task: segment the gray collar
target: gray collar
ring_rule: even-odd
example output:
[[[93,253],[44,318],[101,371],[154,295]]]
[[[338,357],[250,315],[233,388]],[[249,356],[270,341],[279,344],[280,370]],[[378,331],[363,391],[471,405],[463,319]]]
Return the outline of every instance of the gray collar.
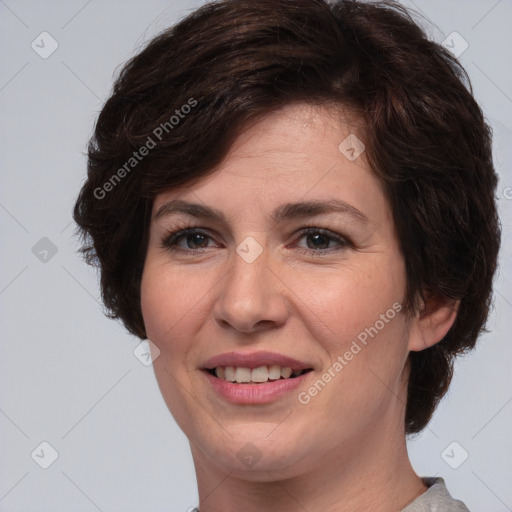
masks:
[[[469,509],[461,501],[453,499],[448,491],[443,478],[425,477],[421,479],[428,488],[426,492],[421,495],[400,512],[469,512]]]

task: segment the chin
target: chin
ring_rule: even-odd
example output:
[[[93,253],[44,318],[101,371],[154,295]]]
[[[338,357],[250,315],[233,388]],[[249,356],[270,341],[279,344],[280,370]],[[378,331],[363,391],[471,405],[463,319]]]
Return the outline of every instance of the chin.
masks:
[[[311,465],[311,459],[314,455],[308,446],[308,453],[300,451],[301,444],[300,439],[289,434],[285,428],[279,433],[279,426],[265,424],[250,427],[251,435],[241,425],[237,433],[230,432],[232,436],[227,435],[217,441],[204,438],[201,447],[212,464],[223,471],[247,480],[258,482],[272,481],[276,478],[289,478],[299,473],[307,471],[307,467]],[[195,441],[196,446],[201,443]]]

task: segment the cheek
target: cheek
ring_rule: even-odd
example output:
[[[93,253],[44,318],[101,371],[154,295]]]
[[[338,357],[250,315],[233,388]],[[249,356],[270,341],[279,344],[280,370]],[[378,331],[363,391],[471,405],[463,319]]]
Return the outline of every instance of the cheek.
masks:
[[[141,307],[146,329],[147,336],[160,350],[159,356],[153,361],[153,369],[162,395],[173,417],[184,431],[190,431],[189,418],[197,399],[191,398],[190,391],[192,387],[191,377],[195,368],[192,363],[198,357],[191,357],[194,348],[191,342],[194,338],[199,320],[205,313],[204,301],[200,301],[206,293],[194,293],[199,283],[192,282],[181,273],[175,272],[166,264],[156,264],[148,257],[141,284]]]
[[[398,390],[401,373],[407,357],[407,325],[401,304],[405,287],[405,270],[402,258],[391,258],[376,262],[377,258],[369,257],[365,263],[352,268],[348,267],[332,274],[318,293],[304,294],[304,302],[308,305],[313,324],[317,326],[314,335],[317,342],[323,346],[329,359],[319,378],[328,383],[325,391],[313,391],[312,407],[320,414],[324,411],[337,418],[345,425],[357,424],[362,421],[372,421],[385,411],[394,395],[389,390]],[[316,387],[322,389],[323,383]],[[366,412],[361,416],[363,408]]]
[[[141,285],[141,307],[148,338],[158,346],[162,354],[175,353],[187,350],[184,341],[188,338],[186,334],[192,329],[191,320],[201,313],[201,297],[195,292],[197,283],[192,282],[165,265],[155,265],[149,257],[144,270]]]
[[[381,315],[392,309],[385,320],[395,316],[397,305],[399,310],[405,288],[405,272],[401,259],[380,261],[375,255],[367,255],[355,265],[348,264],[334,269],[322,269],[322,272],[298,273],[288,274],[287,280],[294,295],[298,297],[297,305],[301,304],[303,319],[309,318],[309,328],[317,341],[322,343],[329,353],[342,352],[358,335],[378,322],[378,327],[382,326]],[[389,332],[389,328],[395,321],[389,321],[383,331]],[[394,325],[395,330],[400,326]]]

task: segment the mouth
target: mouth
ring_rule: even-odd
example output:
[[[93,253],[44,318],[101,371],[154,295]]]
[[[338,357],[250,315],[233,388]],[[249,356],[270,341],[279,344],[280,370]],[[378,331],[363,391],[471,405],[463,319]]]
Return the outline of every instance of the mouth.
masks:
[[[270,404],[279,400],[294,397],[294,391],[305,385],[315,371],[311,368],[298,369],[294,370],[290,367],[282,367],[275,365],[264,365],[254,368],[229,366],[225,367],[205,368],[201,372],[206,378],[216,396],[233,404],[242,405],[258,405]]]
[[[217,396],[234,404],[268,404],[292,395],[293,391],[300,387],[304,386],[315,369],[313,365],[286,355],[268,351],[233,351],[214,356],[203,363],[200,368],[210,385],[212,390]]]
[[[218,366],[214,368],[206,368],[203,370],[216,378],[234,384],[239,384],[243,385],[252,384],[264,384],[270,382],[295,379],[314,370],[311,368],[294,369],[288,366],[281,366],[273,364],[274,365],[263,365],[255,368],[228,366]]]

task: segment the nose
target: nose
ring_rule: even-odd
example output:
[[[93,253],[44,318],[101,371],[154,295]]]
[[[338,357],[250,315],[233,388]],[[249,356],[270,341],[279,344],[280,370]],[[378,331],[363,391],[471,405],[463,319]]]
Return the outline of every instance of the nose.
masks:
[[[270,267],[268,254],[264,251],[254,262],[249,263],[236,253],[231,256],[228,271],[219,286],[219,296],[215,303],[213,310],[215,320],[223,329],[233,329],[242,333],[253,333],[279,327],[285,324],[288,314],[288,308],[283,283],[277,278],[277,272]]]

